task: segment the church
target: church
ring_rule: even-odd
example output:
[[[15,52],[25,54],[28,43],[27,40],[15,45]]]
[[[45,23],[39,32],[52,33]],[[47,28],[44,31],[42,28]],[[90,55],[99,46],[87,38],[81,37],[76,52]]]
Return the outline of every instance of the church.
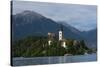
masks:
[[[64,38],[63,27],[64,26],[60,25],[60,28],[58,32],[58,37],[57,37],[59,42],[61,42],[61,46],[65,48],[67,47],[66,44],[66,40]],[[48,36],[48,45],[52,45],[50,44],[54,41],[52,41],[54,38],[56,34],[54,33],[50,33],[49,31]]]

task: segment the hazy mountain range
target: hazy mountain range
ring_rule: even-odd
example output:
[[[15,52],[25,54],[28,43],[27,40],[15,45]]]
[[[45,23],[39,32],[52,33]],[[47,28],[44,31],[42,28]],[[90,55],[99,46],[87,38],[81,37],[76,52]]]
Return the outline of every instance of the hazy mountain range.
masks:
[[[13,40],[22,38],[28,36],[34,35],[41,36],[39,35],[47,36],[48,31],[49,32],[52,32],[58,34],[58,31],[60,27],[60,23],[61,24],[63,25],[64,33],[64,37],[67,39],[79,39],[77,40],[83,39],[87,42],[87,46],[91,47],[95,47],[96,49],[97,39],[97,29],[92,30],[88,31],[82,31],[82,32],[75,28],[65,22],[62,22],[58,21],[60,22],[53,21],[53,20],[46,17],[40,14],[33,11],[24,11],[24,12],[16,14],[17,15],[11,15],[12,19],[12,34]]]

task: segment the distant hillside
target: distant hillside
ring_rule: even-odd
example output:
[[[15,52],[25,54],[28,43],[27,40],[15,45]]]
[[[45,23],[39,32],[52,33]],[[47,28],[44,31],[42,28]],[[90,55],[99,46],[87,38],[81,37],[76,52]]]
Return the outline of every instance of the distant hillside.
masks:
[[[95,47],[96,49],[97,45],[96,46],[97,42],[97,29],[92,29],[94,30],[86,31],[82,32],[82,36],[84,36],[86,40],[91,44],[87,45],[90,47]]]
[[[56,23],[59,23],[66,27],[74,33],[79,34],[77,35],[81,35],[81,31],[80,31],[67,23],[68,22],[66,22],[60,21]]]

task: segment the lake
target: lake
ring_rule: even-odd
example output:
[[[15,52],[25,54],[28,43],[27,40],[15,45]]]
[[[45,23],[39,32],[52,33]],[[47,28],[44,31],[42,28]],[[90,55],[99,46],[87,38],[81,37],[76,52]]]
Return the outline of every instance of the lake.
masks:
[[[85,62],[96,61],[97,59],[97,55],[95,54],[89,54],[87,55],[83,55],[69,56],[63,56],[49,57],[34,57],[28,58],[20,57],[12,58],[13,67],[14,66],[19,66],[32,65],[37,65],[50,64],[64,63],[68,63],[81,62]]]

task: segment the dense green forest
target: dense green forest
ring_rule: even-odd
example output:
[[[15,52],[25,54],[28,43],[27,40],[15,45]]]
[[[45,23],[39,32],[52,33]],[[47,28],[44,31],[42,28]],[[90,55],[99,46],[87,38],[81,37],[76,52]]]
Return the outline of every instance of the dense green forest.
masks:
[[[68,47],[64,48],[65,47],[61,46],[61,42],[56,39],[53,39],[51,45],[48,45],[48,37],[42,36],[30,36],[19,40],[13,41],[12,42],[12,57],[37,57],[52,56],[64,56],[65,54],[76,55],[82,55],[87,52],[88,53],[92,53],[92,49],[90,49],[87,47],[86,46],[84,40],[76,41],[79,42],[75,44],[74,41],[76,40],[66,39],[66,46]]]

